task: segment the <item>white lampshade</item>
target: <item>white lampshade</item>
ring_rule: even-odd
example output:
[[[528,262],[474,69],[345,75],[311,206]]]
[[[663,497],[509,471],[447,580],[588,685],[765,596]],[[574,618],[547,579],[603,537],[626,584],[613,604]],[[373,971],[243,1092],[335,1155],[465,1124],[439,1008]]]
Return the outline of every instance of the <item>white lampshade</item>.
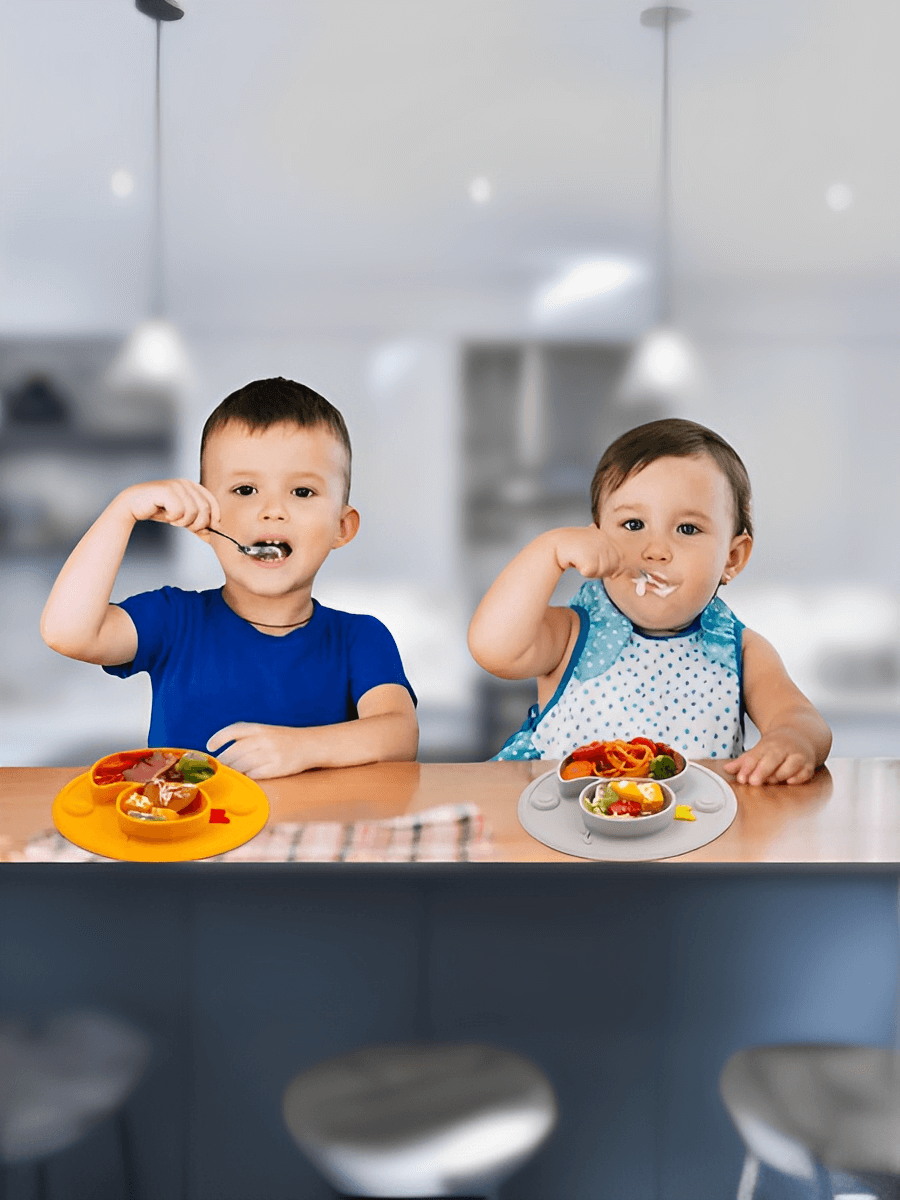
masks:
[[[188,357],[178,332],[170,322],[160,318],[154,318],[140,323],[130,334],[110,367],[107,378],[107,385],[111,390],[121,392],[161,392],[172,394],[185,388],[192,378]]]
[[[701,384],[701,373],[697,356],[689,341],[683,334],[669,326],[657,326],[648,332],[638,343],[627,368],[620,389],[620,398],[626,402],[631,399],[681,400],[695,393]]]

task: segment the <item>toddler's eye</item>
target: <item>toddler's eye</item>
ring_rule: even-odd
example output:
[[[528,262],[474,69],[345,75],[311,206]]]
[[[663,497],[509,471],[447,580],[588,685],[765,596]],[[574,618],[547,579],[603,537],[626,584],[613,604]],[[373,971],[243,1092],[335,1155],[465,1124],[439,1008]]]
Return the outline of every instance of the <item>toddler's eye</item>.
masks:
[[[678,532],[688,535],[692,535],[700,532],[698,527],[691,523],[683,523],[678,526]]]
[[[644,523],[641,519],[633,518],[623,522],[623,528],[629,531],[638,531],[644,528]]]
[[[300,498],[304,498],[314,495],[313,491],[308,487],[300,487],[293,489],[292,494]]]
[[[249,496],[255,494],[256,489],[250,485],[239,485],[233,489],[233,492],[241,496]]]

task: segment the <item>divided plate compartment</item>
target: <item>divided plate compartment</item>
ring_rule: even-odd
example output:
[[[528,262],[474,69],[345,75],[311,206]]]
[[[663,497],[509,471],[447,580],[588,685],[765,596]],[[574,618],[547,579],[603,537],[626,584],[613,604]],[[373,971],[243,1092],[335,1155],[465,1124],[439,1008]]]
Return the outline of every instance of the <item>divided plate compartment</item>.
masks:
[[[530,836],[552,849],[576,857],[601,861],[640,862],[674,857],[698,849],[716,839],[730,827],[737,813],[737,802],[734,792],[724,780],[707,768],[695,763],[689,763],[686,778],[675,798],[677,804],[690,805],[696,821],[675,820],[662,831],[641,836],[621,838],[588,833],[581,817],[578,799],[560,795],[555,768],[538,777],[522,793],[518,802],[517,813],[520,824]]]

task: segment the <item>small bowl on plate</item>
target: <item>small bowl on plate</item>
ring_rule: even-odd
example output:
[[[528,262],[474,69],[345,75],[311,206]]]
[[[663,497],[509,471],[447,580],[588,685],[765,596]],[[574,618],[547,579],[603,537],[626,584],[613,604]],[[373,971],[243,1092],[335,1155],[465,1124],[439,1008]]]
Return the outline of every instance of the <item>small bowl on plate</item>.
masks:
[[[197,795],[194,801],[178,815],[168,820],[146,820],[130,814],[122,807],[132,795],[143,794],[143,784],[129,784],[116,800],[116,816],[120,830],[127,835],[158,841],[170,841],[192,836],[205,830],[209,826],[210,812],[209,798],[203,793],[201,785],[197,785]]]
[[[667,783],[658,780],[634,779],[601,779],[597,778],[581,791],[579,798],[579,809],[583,823],[589,833],[603,836],[624,837],[643,836],[663,830],[673,823],[675,812],[675,792]],[[612,782],[644,783],[652,782],[661,788],[664,798],[663,808],[658,812],[635,817],[627,816],[611,816],[593,812],[584,805],[586,800],[594,800],[596,794]]]

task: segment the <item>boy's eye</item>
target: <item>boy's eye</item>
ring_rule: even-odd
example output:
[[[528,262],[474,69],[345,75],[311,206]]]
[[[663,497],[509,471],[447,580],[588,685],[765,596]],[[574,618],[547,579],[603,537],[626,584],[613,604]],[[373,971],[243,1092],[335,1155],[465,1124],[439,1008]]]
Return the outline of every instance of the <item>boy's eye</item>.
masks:
[[[638,531],[644,528],[644,522],[641,520],[634,517],[623,522],[623,528],[630,531]]]
[[[255,494],[256,489],[250,485],[239,485],[233,489],[233,492],[241,496],[249,496]]]
[[[699,528],[696,525],[689,523],[683,523],[678,526],[678,532],[688,535],[692,535],[700,532]]]
[[[298,487],[292,490],[292,495],[302,498],[310,497],[314,494],[311,488],[307,487]]]

